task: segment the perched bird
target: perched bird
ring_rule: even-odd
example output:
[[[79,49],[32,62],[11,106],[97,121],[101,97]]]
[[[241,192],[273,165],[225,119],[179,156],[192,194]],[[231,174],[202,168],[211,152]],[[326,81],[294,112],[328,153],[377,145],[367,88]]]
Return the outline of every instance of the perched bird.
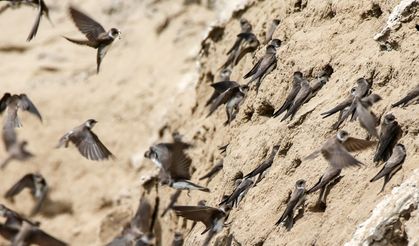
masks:
[[[184,151],[186,147],[181,143],[175,142],[173,143],[162,143],[151,146],[148,151],[145,152],[144,157],[151,159],[160,169],[160,182],[164,185],[168,185],[174,189],[187,190],[198,190],[206,192],[210,192],[208,188],[192,183],[189,179],[191,178],[190,171],[191,160]]]
[[[154,214],[153,209],[150,203],[143,194],[143,195],[140,199],[139,205],[135,214],[131,221],[124,226],[122,233],[118,236],[111,242],[106,246],[120,246],[139,245],[154,245],[150,242],[153,240],[153,230],[155,217],[153,217]]]
[[[300,85],[301,87],[294,99],[287,112],[283,118],[280,120],[282,121],[286,120],[288,118],[293,119],[294,116],[312,92],[312,89],[310,85],[306,79],[302,78],[301,77],[301,81]]]
[[[329,165],[323,174],[315,185],[307,191],[307,195],[308,194],[312,193],[320,189],[319,199],[318,200],[317,205],[324,209],[326,208],[326,198],[327,192],[326,190],[330,184],[340,177],[341,169],[336,168],[333,166]]]
[[[200,176],[199,180],[208,179],[208,182],[210,182],[210,181],[217,173],[223,169],[223,159],[221,159],[217,164],[213,166],[209,172],[205,174],[201,177]]]
[[[67,132],[59,141],[57,148],[64,146],[66,149],[71,141],[78,149],[81,155],[90,160],[95,160],[95,161],[108,159],[113,157],[113,154],[109,151],[92,130],[97,121],[93,119],[89,119],[89,120]]]
[[[218,97],[211,103],[209,111],[207,117],[211,115],[221,104],[226,104],[227,121],[224,124],[228,124],[232,122],[236,116],[239,110],[239,107],[243,101],[245,97],[248,90],[248,85],[240,85],[233,81],[229,81],[224,83],[224,89]]]
[[[242,42],[238,49],[234,54],[233,59],[232,61],[228,60],[227,59],[227,63],[233,63],[235,67],[238,63],[246,54],[254,52],[258,47],[260,43],[255,34],[254,34],[250,32],[248,33],[242,33],[237,36],[242,39]]]
[[[384,189],[386,185],[395,173],[397,173],[401,168],[406,156],[406,150],[403,144],[397,144],[393,149],[391,157],[385,162],[383,167],[377,175],[370,180],[370,182],[373,182],[384,177],[384,183],[382,188],[380,192],[384,191]]]
[[[21,127],[22,125],[17,114],[19,109],[24,110],[22,111],[27,111],[35,115],[42,123],[42,117],[38,110],[32,102],[27,96],[26,94],[21,94],[19,95],[15,94],[5,93],[0,100],[0,114],[7,108],[7,113],[6,120],[3,127]]]
[[[238,184],[234,190],[233,193],[228,196],[227,196],[221,201],[219,205],[230,205],[237,207],[241,201],[253,185],[254,183],[252,179],[248,178],[245,178],[237,181]]]
[[[33,6],[38,8],[38,12],[35,21],[31,30],[27,38],[27,41],[31,41],[36,35],[38,30],[41,18],[44,14],[50,22],[52,25],[52,22],[49,16],[49,10],[47,6],[44,1],[45,0],[1,0],[3,1],[10,2],[2,8],[0,9],[0,13],[1,13],[10,7],[20,6],[22,4],[30,6]]]
[[[249,84],[256,80],[257,81],[256,85],[256,89],[257,91],[264,77],[275,69],[277,65],[276,50],[276,49],[280,47],[281,43],[281,41],[279,40],[275,40],[277,41],[272,44],[268,45],[266,49],[265,55],[261,58],[259,60],[248,73],[244,75],[244,79],[250,78],[249,82],[246,84]]]
[[[5,127],[3,130],[3,138],[8,155],[1,163],[0,165],[0,169],[4,169],[12,160],[25,161],[33,157],[34,155],[26,149],[27,143],[27,141],[18,141],[16,138],[16,134],[13,127]]]
[[[296,182],[294,191],[293,192],[285,210],[280,218],[276,223],[276,225],[278,225],[282,224],[286,227],[288,231],[293,227],[294,221],[294,217],[296,210],[303,206],[306,198],[306,192],[305,185],[306,181],[301,179]]]
[[[231,70],[226,68],[221,70],[218,82],[211,84],[211,85],[214,89],[214,90],[211,96],[207,101],[205,105],[206,106],[210,105],[220,94],[229,88],[230,82],[234,82],[232,81],[230,81]]]
[[[317,94],[320,90],[329,80],[334,71],[332,67],[328,63],[327,65],[323,67],[323,68],[317,77],[311,81],[310,85],[311,89],[311,93],[310,94],[306,99],[304,103],[306,103],[312,98],[317,95]]]
[[[172,241],[171,246],[182,246],[184,243],[184,239],[182,233],[178,232],[175,232],[174,237]]]
[[[174,206],[178,199],[181,194],[182,190],[176,190],[170,197],[170,201],[168,206],[165,209],[161,215],[162,218],[173,206]]]
[[[266,33],[265,40],[265,44],[266,44],[271,40],[274,33],[276,29],[280,23],[280,20],[278,19],[273,19]]]
[[[46,233],[39,228],[40,224],[39,222],[33,222],[27,219],[15,212],[1,204],[0,205],[0,216],[6,219],[4,223],[0,223],[0,235],[11,242],[11,245],[16,246],[36,245],[59,246],[67,245],[65,242],[61,241]]]
[[[349,136],[348,132],[341,130],[333,137],[328,139],[323,145],[320,150],[317,150],[305,158],[305,160],[315,159],[320,153],[328,161],[330,166],[334,167],[336,169],[341,169],[356,166],[360,166],[362,163],[353,157],[349,152],[359,151],[370,147],[377,142],[360,139],[354,138]]]
[[[387,161],[391,155],[393,149],[397,142],[401,138],[402,130],[395,117],[392,113],[389,113],[384,116],[381,126],[379,141],[373,160],[376,163],[383,161]]]
[[[273,146],[270,156],[265,160],[257,167],[255,169],[245,176],[243,177],[246,178],[251,178],[257,175],[259,175],[256,181],[255,180],[255,185],[261,181],[264,177],[265,176],[268,169],[272,166],[274,158],[279,150],[279,145],[274,145],[276,146]]]
[[[396,107],[400,106],[403,107],[407,106],[412,103],[415,98],[417,104],[419,101],[419,84],[418,84],[410,91],[409,91],[407,95],[395,103],[390,106],[395,107]]]
[[[231,208],[227,207],[224,208],[225,210],[218,208],[211,207],[207,206],[174,206],[173,209],[177,215],[186,218],[186,219],[201,222],[206,226],[205,230],[201,234],[201,235],[209,231],[209,235],[205,241],[203,245],[208,245],[210,240],[212,236],[219,232],[223,229],[225,225],[225,221]]]
[[[71,5],[68,10],[73,21],[79,30],[86,36],[87,40],[74,39],[66,37],[65,38],[69,41],[79,45],[85,45],[97,49],[97,73],[99,73],[101,63],[107,52],[113,43],[116,38],[120,38],[121,33],[119,29],[115,28],[112,28],[108,31],[105,30],[103,26],[93,19]]]
[[[32,216],[38,213],[42,207],[47,196],[48,192],[48,185],[44,177],[39,174],[29,173],[24,176],[15,184],[8,190],[4,196],[7,199],[14,201],[14,196],[18,195],[23,189],[29,189],[33,197],[36,201],[36,203],[30,214]]]
[[[277,117],[278,116],[290,108],[296,96],[301,88],[301,83],[303,80],[303,74],[299,71],[293,73],[293,80],[292,87],[290,92],[285,100],[285,101],[279,109],[273,113],[273,117]]]

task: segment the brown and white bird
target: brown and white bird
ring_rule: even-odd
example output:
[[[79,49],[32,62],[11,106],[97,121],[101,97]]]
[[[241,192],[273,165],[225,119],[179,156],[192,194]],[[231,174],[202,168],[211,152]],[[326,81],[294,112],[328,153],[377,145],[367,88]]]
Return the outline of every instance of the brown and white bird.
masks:
[[[237,207],[241,201],[253,185],[254,183],[252,179],[248,178],[245,178],[237,182],[238,184],[232,193],[224,198],[219,204],[220,206],[225,205],[229,205]]]
[[[305,158],[305,160],[309,160],[315,158],[321,154],[329,163],[332,166],[336,169],[340,169],[362,165],[362,162],[354,158],[349,152],[359,151],[367,148],[372,146],[376,144],[376,142],[355,138],[349,136],[348,132],[340,129],[336,135],[326,141],[323,145],[320,150],[317,150]]]
[[[265,176],[268,169],[272,166],[273,162],[274,159],[279,150],[279,145],[274,145],[276,146],[273,146],[271,153],[267,159],[265,160],[257,167],[244,177],[245,178],[251,178],[256,176],[259,175],[256,181],[255,180],[255,185],[261,181],[264,177]]]
[[[77,28],[86,36],[87,40],[74,39],[65,37],[68,41],[75,43],[79,45],[85,45],[97,49],[97,73],[99,73],[101,63],[106,54],[113,43],[117,38],[120,38],[121,33],[119,29],[115,28],[111,28],[107,32],[102,25],[84,13],[72,6],[69,6],[69,12],[71,17]]]
[[[0,169],[4,169],[12,160],[25,161],[33,157],[34,155],[26,149],[27,143],[28,142],[24,140],[22,141],[18,141],[16,135],[14,127],[10,126],[3,128],[3,141],[4,141],[8,156],[2,161],[0,165]]]
[[[406,150],[403,144],[397,144],[393,149],[391,157],[385,162],[383,167],[376,176],[373,177],[369,182],[373,182],[384,177],[384,183],[380,192],[384,191],[386,185],[396,172],[397,173],[401,168],[406,156]]]
[[[277,117],[278,116],[290,108],[296,96],[301,88],[301,84],[303,80],[303,75],[300,71],[296,71],[293,75],[293,81],[291,90],[285,100],[285,101],[279,109],[273,113],[273,117]]]
[[[7,109],[7,114],[5,122],[3,127],[21,127],[22,125],[19,119],[18,114],[18,110],[28,111],[36,116],[42,123],[42,117],[37,108],[27,96],[26,94],[15,94],[5,93],[0,100],[0,113]]]
[[[275,31],[280,23],[280,20],[278,19],[273,19],[271,23],[272,24],[270,24],[265,36],[265,44],[267,44],[272,38]]]
[[[310,95],[312,93],[312,89],[309,83],[301,74],[301,79],[300,86],[301,86],[292,103],[289,107],[288,111],[287,112],[281,120],[282,121],[286,120],[288,118],[293,119],[294,116]]]
[[[312,193],[320,189],[319,199],[318,200],[316,206],[322,210],[324,211],[327,205],[326,204],[326,197],[328,192],[327,190],[332,183],[341,178],[340,177],[341,169],[338,169],[333,166],[329,165],[322,176],[321,176],[316,184],[306,192],[308,194]]]
[[[145,152],[144,157],[148,158],[153,161],[160,170],[159,176],[161,184],[170,186],[175,189],[184,190],[198,190],[206,192],[210,192],[208,188],[195,184],[190,181],[191,176],[190,173],[190,166],[192,161],[189,156],[185,153],[185,149],[190,147],[189,145],[185,146],[184,142],[175,142],[173,143],[162,143],[151,146],[148,151]]]
[[[29,189],[32,195],[36,202],[35,205],[30,214],[32,216],[38,213],[42,207],[46,199],[48,192],[48,185],[44,177],[39,174],[29,173],[24,176],[15,184],[8,190],[4,196],[7,199],[14,201],[14,197],[25,189]]]
[[[63,147],[67,148],[69,143],[72,142],[78,149],[81,155],[88,159],[97,161],[106,159],[113,158],[113,154],[109,151],[92,130],[97,121],[93,119],[89,119],[81,125],[74,128],[70,131],[65,134],[59,141],[57,148]]]
[[[282,41],[278,39],[276,40],[266,47],[265,55],[258,60],[258,61],[248,73],[244,75],[244,79],[250,78],[249,82],[246,84],[250,84],[254,81],[258,81],[256,83],[256,89],[257,91],[264,77],[275,69],[277,65],[276,50],[276,49],[280,47]]]
[[[366,97],[365,97],[361,100],[360,98],[356,96],[354,100],[355,100],[355,105],[356,109],[355,112],[361,126],[362,127],[368,132],[369,136],[373,136],[374,137],[379,138],[378,133],[376,127],[378,120],[374,113],[370,110],[371,106],[376,102],[382,99],[381,98],[380,96],[376,94],[372,94]]]
[[[278,221],[277,220],[276,225],[278,225],[282,224],[286,227],[288,231],[292,228],[294,224],[294,220],[295,212],[302,206],[304,206],[304,203],[306,199],[306,188],[305,190],[306,181],[301,179],[296,182],[294,191],[292,193],[290,200],[288,201],[287,206],[285,210]]]
[[[13,8],[22,5],[26,5],[36,7],[38,10],[36,18],[31,30],[27,38],[27,41],[31,41],[36,35],[38,30],[41,18],[44,15],[50,22],[52,25],[52,22],[49,16],[49,10],[47,6],[44,1],[45,0],[2,0],[0,1],[5,1],[9,3],[0,9],[0,13],[11,7]]]
[[[409,91],[407,95],[398,101],[391,105],[393,107],[397,107],[399,106],[404,107],[414,102],[417,103],[419,102],[419,84],[418,84],[410,91]]]
[[[384,116],[381,126],[379,141],[373,160],[375,163],[379,163],[381,161],[387,161],[391,155],[393,149],[397,142],[402,136],[402,130],[395,117],[392,113],[389,113]]]

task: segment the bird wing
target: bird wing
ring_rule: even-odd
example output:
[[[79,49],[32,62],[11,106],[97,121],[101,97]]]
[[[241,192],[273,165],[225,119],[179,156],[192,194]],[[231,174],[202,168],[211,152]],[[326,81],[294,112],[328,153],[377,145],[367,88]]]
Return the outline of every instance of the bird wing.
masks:
[[[23,189],[28,188],[32,190],[35,190],[35,185],[33,179],[33,174],[27,174],[24,176],[7,191],[5,195],[5,198],[9,198],[13,197],[21,192]]]
[[[39,229],[35,228],[36,229],[33,229],[29,236],[25,241],[27,241],[31,243],[32,244],[47,246],[64,246],[68,245],[68,244],[54,237]]]
[[[29,35],[28,34],[27,41],[30,41],[36,36],[39,26],[43,11],[43,6],[42,8],[41,0],[38,0],[38,10],[37,17],[36,15],[35,21]]]
[[[113,155],[104,145],[99,139],[96,134],[92,132],[93,131],[86,129],[88,130],[83,130],[82,134],[76,135],[77,136],[71,135],[70,134],[70,139],[77,147],[79,151],[82,155],[88,159],[93,160],[102,160],[107,159]]]
[[[37,197],[35,206],[34,207],[31,212],[31,214],[32,216],[38,213],[42,207],[47,197],[48,191],[48,186],[45,185],[42,189],[41,193],[39,197]]]
[[[12,96],[11,95],[10,93],[5,93],[1,99],[0,100],[0,113],[2,113],[7,107],[7,103],[8,99]]]
[[[24,109],[22,110],[28,111],[38,117],[42,123],[42,117],[40,113],[36,107],[32,102],[27,96],[26,94],[20,94],[19,96],[19,100],[20,99],[18,104],[19,108]]]
[[[348,151],[350,152],[359,151],[365,149],[374,145],[378,142],[374,141],[372,141],[360,139],[352,137],[348,137],[348,138],[343,144],[344,148]]]
[[[207,117],[211,115],[219,106],[227,102],[231,97],[238,89],[240,87],[233,87],[235,88],[230,88],[225,91],[218,96],[212,103],[209,110]]]
[[[391,105],[393,106],[391,107],[396,107],[402,104],[404,104],[404,105],[414,98],[419,96],[419,85],[417,85],[412,91],[408,92],[408,94],[404,97],[395,103]]]
[[[233,81],[223,81],[215,83],[214,83],[210,85],[212,87],[217,91],[221,93],[229,89],[230,88],[239,86],[239,84],[237,82]]]
[[[72,18],[74,22],[77,27],[87,38],[88,39],[93,42],[97,41],[98,38],[100,34],[106,32],[102,25],[100,24],[96,21],[82,12],[78,10],[72,6],[70,6],[69,11]]]
[[[225,213],[221,210],[216,208],[205,206],[173,206],[173,210],[174,210],[176,214],[190,220],[202,222],[207,228],[211,227],[213,223],[212,219],[217,215],[221,216]]]
[[[139,229],[142,233],[146,233],[149,232],[151,219],[152,212],[152,208],[150,204],[147,199],[143,196],[144,197],[141,197],[139,205],[134,217],[131,222],[131,225]]]
[[[376,129],[376,125],[377,119],[374,114],[364,107],[360,101],[358,101],[356,108],[356,112],[358,116],[359,121],[365,128],[371,136],[374,136],[378,138],[378,134]]]
[[[235,42],[232,47],[228,50],[226,54],[229,55],[231,52],[236,51],[237,51],[237,50],[239,47],[242,41],[242,39],[239,35],[241,34],[238,34],[236,39]]]
[[[295,207],[299,202],[299,201],[304,194],[305,192],[305,190],[295,189],[291,196],[290,200],[289,201],[285,210],[278,221],[278,223],[280,223],[286,219],[294,209]],[[291,219],[293,219],[292,217]]]
[[[14,128],[15,127],[8,126],[4,126],[3,129],[2,135],[3,141],[5,145],[5,149],[8,150],[10,149],[10,147],[17,143],[17,137],[16,132]]]
[[[306,160],[311,160],[316,158],[320,155],[321,151],[319,150],[317,150],[315,151],[303,159]]]
[[[282,106],[273,114],[275,118],[276,117],[280,115],[280,114],[286,110],[291,106],[293,101],[300,90],[301,88],[301,84],[299,83],[293,83],[292,89],[291,90]]]
[[[380,160],[385,160],[390,155],[386,155],[392,147],[401,135],[402,131],[397,121],[393,121],[388,125],[382,128],[380,136],[379,144],[377,148],[376,152],[374,156],[374,161],[376,162]]]
[[[345,108],[350,106],[352,102],[353,98],[351,97],[350,97],[346,99],[333,108],[325,112],[324,112],[320,114],[324,117],[322,118],[326,118],[344,109]]]
[[[168,169],[167,169],[173,179],[189,179],[191,178],[190,171],[190,166],[192,161],[189,156],[185,153],[185,146],[180,143],[176,142],[170,145],[169,144],[169,149],[171,152],[171,158],[172,158],[169,166]]]
[[[353,157],[343,146],[339,145],[336,145],[329,150],[329,155],[326,157],[324,154],[325,157],[328,161],[330,165],[337,169],[341,169],[349,167],[360,166],[362,165],[362,163]]]
[[[262,62],[263,58],[261,58],[253,67],[247,74],[245,74],[243,78],[245,79],[248,78],[253,75],[257,72]]]

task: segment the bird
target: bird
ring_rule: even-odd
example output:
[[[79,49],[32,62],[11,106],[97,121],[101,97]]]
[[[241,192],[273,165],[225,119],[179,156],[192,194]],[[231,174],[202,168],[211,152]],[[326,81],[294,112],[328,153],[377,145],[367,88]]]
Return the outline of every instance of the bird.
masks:
[[[229,91],[228,93],[232,93],[230,89],[235,88],[240,86],[237,82],[228,80],[224,80],[226,81],[222,81],[215,83],[214,83],[209,86],[213,87],[214,91],[211,97],[208,101],[208,105],[210,105],[210,109],[209,114],[206,116],[208,117],[223,103],[217,102],[217,98],[219,102],[221,99],[219,98],[223,98],[227,96],[232,96],[227,94],[223,94],[224,92]],[[228,100],[227,98],[224,100]]]
[[[221,201],[219,205],[223,205],[227,204],[227,205],[231,204],[236,207],[238,206],[240,202],[244,197],[253,185],[254,183],[252,179],[248,178],[243,178],[245,179],[237,180],[239,184],[240,185],[237,185],[233,192],[228,196],[227,196]]]
[[[293,192],[285,210],[278,221],[277,221],[275,225],[278,225],[283,224],[286,228],[288,231],[293,227],[294,221],[294,216],[297,209],[304,205],[306,198],[306,188],[305,190],[306,181],[301,179],[297,181],[296,180],[295,188]]]
[[[144,194],[140,198],[138,207],[136,212],[133,217],[124,227],[120,235],[115,238],[109,243],[106,245],[111,246],[117,246],[124,245],[122,246],[134,245],[138,245],[139,242],[141,246],[142,245],[152,245],[151,241],[154,239],[153,231],[155,219],[156,207],[158,210],[158,199],[155,207],[153,212],[153,208]]]
[[[301,88],[301,83],[303,79],[303,75],[300,71],[296,71],[293,75],[293,81],[291,90],[288,95],[281,107],[273,113],[273,116],[274,118],[278,116],[290,108],[296,96]]]
[[[206,206],[207,201],[205,200],[201,200],[199,201],[198,201],[197,205],[200,206]],[[197,223],[197,221],[193,221],[193,222],[189,231],[189,233],[192,232],[192,231],[196,225]]]
[[[36,201],[35,205],[31,211],[30,215],[33,216],[37,214],[41,209],[47,197],[48,191],[49,190],[48,185],[45,179],[41,174],[33,173],[29,173],[25,175],[6,192],[4,196],[7,199],[14,201],[14,197],[20,193],[24,189],[29,189],[33,197]]]
[[[26,140],[20,141],[16,139],[8,138],[8,136],[5,137],[9,139],[5,139],[6,144],[6,148],[8,155],[1,163],[0,165],[0,169],[5,169],[8,164],[13,160],[24,161],[26,161],[34,156],[33,154],[26,149],[26,147],[28,143]],[[3,134],[13,134],[10,132],[14,131],[14,129],[9,128],[5,129],[4,128]]]
[[[256,35],[251,32],[247,32],[249,33],[241,33],[237,36],[242,39],[241,45],[240,45],[238,49],[234,54],[235,55],[231,58],[232,60],[233,61],[227,60],[227,63],[232,63],[235,65],[234,66],[238,64],[241,59],[247,54],[253,52],[257,49],[260,44],[259,40],[257,39]]]
[[[116,28],[112,28],[106,31],[102,25],[84,13],[77,9],[73,6],[69,6],[69,13],[74,23],[81,33],[82,33],[86,36],[87,40],[75,39],[69,38],[64,36],[65,39],[76,44],[81,45],[85,45],[97,49],[97,73],[99,73],[101,63],[106,54],[113,43],[116,39],[121,37],[121,31]]]
[[[256,181],[255,180],[255,185],[261,181],[264,177],[265,176],[268,169],[272,166],[274,158],[279,150],[280,145],[274,145],[272,149],[271,153],[267,159],[265,160],[257,167],[248,174],[243,177],[246,178],[251,178],[257,175],[259,175]]]
[[[317,95],[317,94],[320,90],[329,80],[334,71],[332,67],[330,64],[326,64],[328,65],[324,66],[318,76],[310,82],[311,92],[304,102],[305,103],[306,103],[312,98]]]
[[[205,105],[206,106],[210,105],[219,95],[227,89],[229,88],[229,85],[234,81],[230,81],[230,76],[232,71],[230,69],[226,68],[221,70],[218,82],[211,84],[210,86],[214,88],[214,90],[211,96],[207,101]]]
[[[271,40],[274,33],[276,29],[280,23],[280,20],[278,19],[273,19],[266,33],[265,38],[265,43],[267,43]]]
[[[19,109],[24,111],[28,111],[34,115],[42,122],[42,117],[38,110],[26,94],[11,94],[7,92],[3,96],[0,100],[0,113],[3,113],[7,108],[7,114],[5,122],[3,127],[21,127],[22,125],[17,114]]]
[[[412,103],[415,98],[416,103],[418,103],[419,101],[419,84],[412,89],[412,90],[407,93],[407,95],[398,101],[392,104],[391,107],[396,107],[400,106],[403,107],[407,106]]]
[[[213,166],[209,172],[205,174],[201,177],[200,176],[199,180],[209,179],[208,180],[209,183],[210,181],[217,173],[223,169],[223,159],[221,159],[217,164]]]
[[[243,78],[245,79],[250,78],[250,79],[247,84],[249,85],[251,83],[256,80],[257,81],[256,85],[256,89],[257,91],[264,77],[275,69],[277,65],[276,50],[276,49],[280,47],[281,43],[281,40],[277,39],[276,41],[266,47],[265,55],[258,60],[258,61],[249,72],[245,74]]]
[[[391,155],[393,149],[397,142],[401,138],[402,130],[395,117],[393,113],[387,113],[384,117],[383,122],[382,120],[381,126],[379,140],[375,154],[373,160],[375,163],[379,163],[381,161],[387,161]]]
[[[397,173],[401,168],[406,156],[406,150],[404,145],[400,144],[396,144],[394,148],[393,149],[391,157],[385,162],[383,167],[378,173],[378,174],[371,179],[370,182],[373,182],[378,180],[384,177],[384,183],[380,192],[380,193],[384,191],[386,185],[395,173]]]
[[[49,9],[46,4],[44,0],[1,0],[9,2],[8,4],[3,7],[0,11],[0,13],[4,11],[10,7],[19,6],[22,4],[30,6],[33,6],[38,8],[38,12],[35,21],[31,30],[27,38],[28,43],[30,41],[36,36],[42,16],[45,16],[49,21],[52,25],[52,22],[49,15]]]
[[[372,94],[360,100],[360,98],[356,96],[355,99],[356,105],[355,103],[356,110],[355,112],[361,126],[362,127],[368,132],[369,136],[373,136],[374,137],[379,138],[378,133],[376,128],[377,122],[377,118],[374,113],[370,110],[369,109],[372,105],[374,103],[382,99],[381,98],[380,96],[376,94]]]
[[[248,89],[248,85],[240,85],[236,82],[225,84],[223,92],[211,103],[207,117],[209,117],[221,104],[226,104],[226,108],[227,120],[224,124],[229,124],[233,121],[237,114],[240,106],[244,99],[247,93]]]
[[[331,183],[332,183],[340,177],[341,169],[329,165],[322,176],[321,176],[316,184],[311,188],[307,191],[307,194],[310,194],[320,189],[319,200],[318,198],[317,206],[319,206],[323,211],[326,207],[326,198],[327,192],[326,190]]]
[[[178,142],[172,143],[162,143],[151,146],[148,151],[145,152],[144,157],[149,159],[153,161],[160,170],[159,176],[161,184],[170,186],[175,189],[184,190],[198,190],[206,192],[211,192],[208,188],[192,183],[189,179],[191,178],[190,171],[190,166],[192,161],[189,156],[185,153],[185,148],[189,148]]]
[[[71,141],[78,149],[81,155],[87,159],[96,161],[105,160],[110,158],[114,158],[113,154],[109,151],[105,145],[101,142],[97,136],[91,129],[96,125],[97,121],[93,119],[89,119],[82,124],[74,128],[68,132],[60,139],[58,144],[55,148],[65,147],[66,149]]]
[[[301,87],[294,99],[287,112],[285,115],[281,120],[282,121],[286,120],[288,118],[293,119],[294,116],[312,92],[312,89],[310,85],[307,80],[302,77],[300,85]]]
[[[57,239],[40,229],[40,221],[31,221],[8,208],[1,204],[0,205],[0,216],[6,219],[4,223],[0,223],[0,235],[6,239],[10,241],[11,245],[15,246],[22,245],[20,246],[33,245],[43,245],[58,246],[67,245],[66,243],[58,239]]]
[[[323,119],[328,117],[338,112],[342,113],[343,110],[350,107],[351,104],[356,93],[355,94],[357,87],[352,87],[350,93],[350,95],[346,98],[343,101],[333,108],[325,112],[321,113]],[[341,117],[339,117],[338,121],[339,121]]]
[[[219,232],[223,229],[225,225],[225,221],[231,208],[227,206],[223,208],[225,209],[206,206],[174,206],[173,209],[177,215],[186,218],[186,219],[201,222],[206,226],[205,230],[200,235],[210,232],[208,236],[203,245],[208,245],[209,242],[212,236]]]
[[[184,239],[182,233],[178,232],[175,232],[174,237],[172,241],[171,246],[182,246],[184,243]]]
[[[350,137],[348,132],[344,130],[339,130],[336,135],[328,139],[323,145],[320,150],[317,150],[305,158],[305,160],[310,160],[316,158],[320,153],[328,161],[330,166],[334,167],[336,169],[340,169],[362,165],[362,162],[354,158],[349,152],[359,151],[375,145],[377,142]]]

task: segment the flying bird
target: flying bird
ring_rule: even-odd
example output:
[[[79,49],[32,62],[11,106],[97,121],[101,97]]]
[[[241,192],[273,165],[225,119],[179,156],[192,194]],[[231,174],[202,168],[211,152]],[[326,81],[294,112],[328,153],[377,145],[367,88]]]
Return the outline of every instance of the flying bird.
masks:
[[[36,18],[32,28],[27,38],[28,43],[30,41],[36,36],[42,16],[46,16],[52,25],[52,22],[49,16],[49,9],[45,3],[44,0],[1,0],[3,1],[10,2],[2,8],[0,9],[0,13],[11,7],[19,6],[22,4],[37,7],[38,10]]]
[[[380,179],[384,177],[384,183],[382,188],[380,192],[384,191],[386,185],[396,172],[397,173],[401,168],[406,156],[406,150],[403,144],[397,144],[393,149],[391,157],[385,162],[383,167],[376,176],[373,177],[369,182],[373,182]]]
[[[383,161],[387,161],[391,155],[393,149],[397,142],[401,138],[402,130],[395,117],[392,113],[389,113],[384,116],[381,126],[379,141],[373,160],[376,163]]]
[[[1,163],[0,165],[0,169],[5,169],[6,167],[12,160],[25,161],[33,157],[34,155],[26,149],[27,143],[27,141],[19,141],[15,140],[14,142],[10,142],[6,143],[6,147],[8,155]]]
[[[66,149],[71,141],[78,149],[81,155],[88,159],[97,161],[106,159],[113,158],[113,154],[109,151],[92,130],[97,121],[93,119],[89,119],[89,120],[67,132],[59,141],[57,148],[63,147],[63,145]]]
[[[265,160],[257,167],[255,169],[245,176],[243,177],[246,178],[251,178],[256,176],[259,175],[256,181],[255,180],[255,185],[261,181],[264,177],[265,176],[268,169],[272,166],[274,158],[279,150],[279,145],[274,145],[276,146],[273,146],[270,156]]]
[[[376,94],[372,94],[360,100],[359,96],[355,98],[356,115],[358,119],[361,126],[362,127],[368,132],[369,136],[373,136],[377,138],[378,139],[379,138],[378,133],[376,128],[377,122],[377,118],[374,113],[370,110],[369,109],[372,105],[374,103],[382,99],[381,98],[380,96]]]
[[[275,41],[274,43],[267,46],[266,49],[265,55],[261,58],[258,61],[248,73],[244,75],[244,79],[250,78],[250,79],[247,84],[249,84],[248,85],[254,81],[258,81],[256,83],[256,89],[257,91],[264,77],[275,69],[277,65],[276,50],[276,49],[280,47],[281,43],[280,39]]]
[[[103,26],[93,19],[79,10],[72,6],[69,6],[69,12],[71,17],[74,23],[81,33],[82,33],[86,36],[87,40],[74,39],[66,37],[63,37],[69,41],[79,45],[85,45],[97,49],[97,73],[99,73],[101,63],[106,54],[113,43],[117,38],[120,38],[121,33],[119,29],[115,28],[112,28],[106,31]]]
[[[8,190],[4,196],[7,199],[14,201],[14,197],[20,193],[23,189],[29,189],[33,197],[36,201],[36,203],[30,214],[32,217],[39,212],[46,199],[48,192],[48,185],[44,177],[39,174],[29,173],[24,176],[15,184]]]
[[[3,127],[21,127],[22,125],[19,119],[18,114],[18,110],[28,111],[36,116],[42,123],[42,117],[38,110],[26,94],[18,94],[20,95],[15,94],[5,93],[0,100],[0,113],[3,113],[7,108],[7,113],[6,120]]]
[[[409,91],[407,95],[395,103],[390,106],[395,107],[402,106],[400,107],[404,107],[407,106],[412,103],[415,98],[416,103],[418,103],[419,101],[419,84],[418,84],[410,91]]]
[[[189,148],[183,144],[178,142],[172,143],[162,143],[151,146],[148,151],[145,152],[144,157],[148,158],[153,161],[160,170],[159,176],[161,184],[170,186],[175,189],[186,190],[198,190],[206,192],[210,192],[208,188],[195,184],[189,181],[191,177],[190,172],[191,159],[185,152],[185,148]]]
[[[354,158],[349,152],[359,151],[367,148],[373,146],[377,142],[350,137],[348,132],[340,129],[336,135],[328,139],[323,145],[320,150],[317,150],[305,158],[305,160],[310,160],[316,158],[320,153],[329,163],[329,165],[336,169],[340,169],[363,165],[360,161]]]
[[[271,40],[274,33],[280,23],[280,20],[278,19],[273,19],[266,33],[265,40],[265,44],[266,44]]]
[[[301,179],[296,182],[294,191],[293,192],[285,210],[278,221],[277,220],[276,225],[278,225],[282,224],[286,227],[288,231],[293,227],[294,221],[294,216],[296,211],[302,206],[304,206],[304,203],[306,199],[306,188],[305,190],[306,181]]]

